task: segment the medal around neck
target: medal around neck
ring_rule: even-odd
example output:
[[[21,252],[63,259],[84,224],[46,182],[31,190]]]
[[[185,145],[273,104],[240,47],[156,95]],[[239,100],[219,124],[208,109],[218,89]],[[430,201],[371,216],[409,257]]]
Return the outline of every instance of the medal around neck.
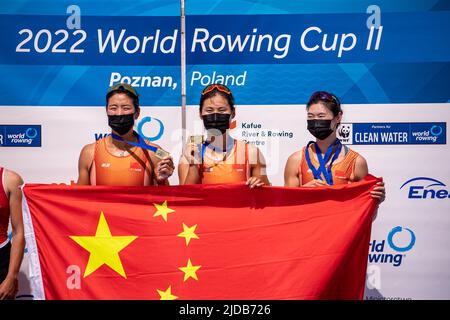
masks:
[[[199,144],[203,144],[204,142],[204,136],[202,135],[192,135],[194,136],[190,136],[189,139],[190,143]]]
[[[163,149],[162,148],[149,145],[142,139],[140,135],[137,135],[138,139],[139,142],[137,143],[133,141],[124,140],[123,138],[113,133],[111,135],[113,139],[120,141],[125,142],[133,146],[134,146],[149,150],[153,152],[157,158],[162,159],[169,157],[170,153]]]
[[[169,157],[170,157],[170,153],[167,151],[161,148],[157,148],[156,153],[155,151],[155,156],[159,158],[159,159],[163,159]]]

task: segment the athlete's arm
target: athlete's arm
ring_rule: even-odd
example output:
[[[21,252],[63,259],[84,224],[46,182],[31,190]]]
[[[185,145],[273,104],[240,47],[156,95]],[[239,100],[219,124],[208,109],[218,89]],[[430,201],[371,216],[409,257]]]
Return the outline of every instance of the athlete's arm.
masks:
[[[171,156],[169,156],[163,159],[161,159],[152,154],[150,157],[153,163],[155,180],[157,185],[164,185],[168,186],[169,184],[169,177],[172,176],[173,172],[175,169],[175,165],[173,164],[173,160]],[[156,145],[154,145],[158,148],[160,148],[160,146]]]
[[[299,167],[301,159],[302,153],[302,151],[298,151],[294,153],[288,158],[288,159],[285,166],[284,177],[284,183],[285,187],[297,187],[301,186],[301,174],[299,171]]]
[[[155,166],[155,179],[158,185],[169,185],[169,181],[168,179],[173,173],[175,168],[174,166],[172,156],[171,158],[170,156],[163,159],[158,158],[157,162]]]
[[[354,181],[354,182],[362,180],[368,173],[368,167],[367,162],[364,157],[363,157],[360,155],[356,158],[352,181]]]
[[[367,161],[360,155],[359,155],[356,160],[355,164],[353,181],[359,181],[365,177],[368,173],[369,172],[368,167]],[[371,192],[371,196],[379,201],[379,203],[383,202],[385,199],[385,191],[384,182],[380,182],[379,181]]]
[[[94,157],[95,148],[95,144],[93,143],[94,144],[89,144],[83,147],[82,151],[81,149],[78,165],[78,174],[79,172],[77,184],[80,185],[91,185],[90,176],[90,172]]]
[[[14,298],[18,290],[18,275],[23,256],[25,243],[24,236],[24,229],[22,215],[22,192],[20,187],[23,183],[22,178],[17,173],[7,170],[5,172],[5,181],[7,192],[9,195],[9,201],[12,232],[12,242],[9,267],[7,276],[0,285],[0,299],[6,299]]]
[[[179,181],[180,185],[189,184],[201,184],[200,173],[200,168],[199,164],[201,163],[201,158],[199,154],[199,150],[196,144],[192,143],[187,143],[184,147],[182,156],[181,155],[178,167],[178,171]]]
[[[263,155],[258,148],[250,144],[248,146],[249,150],[250,172],[250,177],[246,183],[250,188],[263,186],[264,185],[270,185],[266,172],[266,163],[265,159]],[[256,161],[252,161],[252,159],[256,159]]]
[[[146,174],[144,180],[144,186],[153,185],[169,185],[169,181],[168,178],[173,174],[174,168],[173,160],[171,156],[169,156],[163,159],[158,158],[155,154],[155,152],[148,152],[149,157],[148,161],[151,161],[151,164],[148,163],[146,170]],[[146,144],[155,148],[162,148],[158,145],[144,138]],[[151,169],[152,169],[153,167],[153,173]]]

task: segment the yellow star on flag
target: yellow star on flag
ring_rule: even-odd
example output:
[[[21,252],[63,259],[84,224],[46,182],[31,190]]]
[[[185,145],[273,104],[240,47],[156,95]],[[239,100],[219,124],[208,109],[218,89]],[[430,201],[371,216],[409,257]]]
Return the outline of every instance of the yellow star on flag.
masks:
[[[94,272],[104,264],[107,265],[126,279],[126,275],[120,259],[119,252],[126,247],[138,237],[136,236],[112,236],[108,225],[103,213],[102,211],[100,217],[95,236],[70,236],[70,238],[83,248],[90,252],[89,258],[84,275],[86,277]]]
[[[186,267],[180,267],[179,269],[184,272],[184,282],[190,278],[192,278],[198,281],[198,276],[197,278],[196,272],[202,267],[200,266],[196,266],[192,265],[191,260],[189,259]]]
[[[195,230],[197,226],[198,225],[195,225],[191,227],[189,227],[183,223],[183,232],[182,232],[176,236],[180,237],[184,237],[186,241],[186,245],[187,247],[191,239],[199,239],[198,235],[196,233],[195,235]]]
[[[166,291],[158,290],[157,288],[157,291],[160,296],[160,300],[173,300],[178,299],[178,297],[172,294],[171,291],[171,287],[170,285]]]
[[[167,222],[167,215],[170,213],[175,212],[175,210],[171,209],[167,206],[167,200],[165,200],[162,204],[158,204],[154,203],[154,205],[157,210],[154,215],[154,217],[161,216],[162,216],[165,221]]]

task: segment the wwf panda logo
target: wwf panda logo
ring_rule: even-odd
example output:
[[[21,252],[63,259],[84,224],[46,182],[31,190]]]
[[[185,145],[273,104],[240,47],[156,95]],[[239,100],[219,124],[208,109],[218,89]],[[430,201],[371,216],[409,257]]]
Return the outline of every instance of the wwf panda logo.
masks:
[[[350,133],[350,125],[341,125],[338,130],[338,132],[339,136],[345,139],[347,139],[349,137]]]

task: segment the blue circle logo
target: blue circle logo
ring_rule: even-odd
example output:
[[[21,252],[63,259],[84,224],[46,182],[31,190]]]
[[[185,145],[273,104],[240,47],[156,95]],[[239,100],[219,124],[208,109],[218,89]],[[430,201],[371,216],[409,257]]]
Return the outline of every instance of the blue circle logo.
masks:
[[[27,137],[28,138],[32,139],[36,138],[37,134],[38,136],[38,132],[35,128],[31,128],[31,127],[27,129],[25,133]]]
[[[415,235],[411,230],[407,228],[403,228],[399,226],[393,228],[388,235],[388,236],[387,240],[390,247],[395,250],[399,252],[404,252],[408,251],[412,249],[415,243],[416,239]],[[402,232],[403,229],[407,230],[410,234],[411,238],[410,242],[407,246],[403,247],[400,247],[394,244],[393,239],[394,235],[400,232]]]
[[[148,122],[149,122],[153,121],[151,117],[145,117],[138,123],[137,130],[139,135],[145,139],[149,140],[150,141],[155,141],[161,138],[164,132],[164,124],[159,119],[155,118],[153,118],[153,119],[157,121],[159,125],[159,131],[156,135],[152,137],[146,136],[143,132],[143,125]]]
[[[434,136],[438,136],[442,134],[443,132],[443,131],[442,127],[437,125],[433,125],[430,130],[430,133]],[[435,132],[435,130],[438,130],[438,132]]]

